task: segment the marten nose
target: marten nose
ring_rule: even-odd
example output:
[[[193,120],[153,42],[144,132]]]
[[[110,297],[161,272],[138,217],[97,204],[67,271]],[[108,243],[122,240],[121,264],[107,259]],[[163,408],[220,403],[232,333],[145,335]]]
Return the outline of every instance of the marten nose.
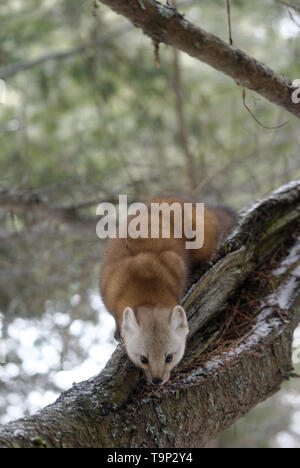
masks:
[[[158,378],[153,378],[152,381],[153,384],[158,385],[162,383],[162,379]]]

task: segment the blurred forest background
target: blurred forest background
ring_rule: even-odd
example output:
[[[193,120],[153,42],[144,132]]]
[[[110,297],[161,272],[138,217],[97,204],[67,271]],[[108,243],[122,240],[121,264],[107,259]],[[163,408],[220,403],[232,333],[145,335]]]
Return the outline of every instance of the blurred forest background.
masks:
[[[75,381],[81,381],[99,372],[116,346],[113,338],[114,322],[104,309],[98,294],[98,278],[105,242],[96,238],[96,205],[103,201],[115,201],[119,194],[128,194],[130,200],[140,200],[161,194],[187,196],[201,202],[226,204],[238,210],[284,183],[300,177],[299,136],[299,120],[254,93],[247,91],[247,102],[261,123],[275,127],[288,120],[284,127],[274,130],[265,129],[254,120],[243,105],[241,88],[232,80],[204,64],[164,46],[160,50],[160,68],[156,66],[151,41],[129,23],[100,3],[98,8],[89,0],[0,0],[0,78],[6,83],[6,102],[0,104],[0,338],[6,342],[6,364],[0,365],[0,423],[34,412],[52,401]],[[233,0],[231,7],[234,45],[292,80],[300,78],[300,5],[298,0],[291,1],[297,8],[288,8],[277,0]],[[300,447],[300,383],[295,379],[277,395],[258,407],[224,433],[214,444],[218,447]],[[228,37],[226,2],[222,0],[177,1],[189,20],[226,41]]]

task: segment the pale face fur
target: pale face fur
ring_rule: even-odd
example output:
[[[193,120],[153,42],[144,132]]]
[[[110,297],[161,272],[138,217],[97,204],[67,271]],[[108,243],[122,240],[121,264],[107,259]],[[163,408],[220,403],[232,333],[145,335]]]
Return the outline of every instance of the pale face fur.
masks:
[[[188,326],[185,311],[180,305],[173,308],[144,306],[137,308],[136,313],[128,306],[123,313],[123,322],[121,332],[128,356],[136,366],[142,368],[145,372],[147,379],[150,383],[162,385],[169,380],[171,370],[176,366],[183,357],[188,330]]]

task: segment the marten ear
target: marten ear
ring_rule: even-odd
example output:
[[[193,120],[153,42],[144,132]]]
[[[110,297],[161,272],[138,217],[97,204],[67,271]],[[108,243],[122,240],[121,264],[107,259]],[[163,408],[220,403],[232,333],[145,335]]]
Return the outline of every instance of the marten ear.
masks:
[[[129,307],[126,307],[123,312],[122,331],[125,331],[131,333],[135,333],[137,332],[139,328],[133,309]]]
[[[181,334],[187,335],[189,330],[185,311],[181,306],[178,305],[174,307],[174,308],[171,315],[170,324],[171,327],[176,333]]]

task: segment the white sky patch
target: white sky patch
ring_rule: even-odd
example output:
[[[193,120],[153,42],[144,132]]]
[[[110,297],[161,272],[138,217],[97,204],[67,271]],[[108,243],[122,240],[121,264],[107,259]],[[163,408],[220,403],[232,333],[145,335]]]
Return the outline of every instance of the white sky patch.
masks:
[[[113,317],[106,310],[103,306],[102,301],[98,301],[96,297],[92,297],[92,307],[99,311],[99,305],[102,305],[103,309],[102,310],[99,318],[99,322],[97,326],[87,322],[79,319],[74,321],[70,326],[70,333],[75,336],[77,336],[81,344],[84,348],[95,341],[100,342],[101,344],[109,342],[112,336],[115,326],[115,321]]]
[[[280,448],[299,448],[299,444],[293,436],[287,432],[283,431],[276,435],[275,439]]]
[[[81,346],[85,349],[89,350],[93,344],[106,343],[111,335],[112,328],[106,329],[108,328],[103,327],[101,323],[96,326],[90,323],[85,323],[82,327],[82,333],[78,337],[79,342]]]
[[[46,391],[45,393],[41,393],[37,391],[33,391],[28,394],[27,401],[30,413],[33,413],[46,406],[52,403],[56,400],[58,396],[55,392],[51,391]]]
[[[293,414],[292,419],[292,423],[290,427],[292,431],[300,435],[300,411],[297,411]]]
[[[281,400],[284,405],[299,406],[300,408],[300,394],[296,392],[287,392],[282,395]]]
[[[38,331],[37,327],[31,326],[26,320],[18,318],[12,322],[13,323],[9,325],[8,330],[8,334],[10,338],[17,339],[22,339],[22,343],[26,346],[30,343],[34,342],[36,339],[38,335]]]
[[[22,406],[24,402],[20,402],[19,405],[7,405],[6,411],[6,415],[2,418],[1,419],[1,423],[4,424],[13,420],[18,419],[24,416],[23,414],[22,407]]]
[[[97,294],[91,294],[90,301],[91,307],[95,310],[102,310],[106,311],[104,304],[101,297]]]
[[[99,363],[102,369],[103,368],[106,362],[107,362],[115,348],[115,346],[111,344],[111,345],[104,343],[103,344],[95,345],[91,347],[90,351],[90,355],[91,359],[95,361],[95,363]]]
[[[100,319],[100,323],[101,331],[100,335],[103,341],[108,339],[112,334],[112,333],[115,328],[115,320],[108,312],[104,311],[101,314]]]
[[[76,319],[78,320],[73,321],[69,329],[70,333],[74,336],[80,336],[83,332],[84,327],[85,323],[83,320]]]
[[[44,318],[39,321],[35,320],[15,319],[8,328],[7,352],[12,348],[16,350],[18,357],[23,361],[23,369],[27,374],[32,375],[39,373],[44,374],[48,372],[50,368],[58,364],[60,356],[61,343],[51,330],[55,321],[46,314]]]
[[[8,326],[8,338],[6,342],[7,352],[14,351],[22,361],[22,371],[18,365],[8,362],[0,368],[0,380],[7,383],[12,379],[16,379],[23,370],[27,375],[44,374],[49,374],[49,380],[63,391],[71,387],[74,382],[80,382],[88,379],[100,373],[116,347],[116,343],[113,339],[113,334],[115,327],[115,322],[113,318],[107,311],[101,299],[98,294],[94,293],[89,297],[91,306],[99,315],[99,321],[96,325],[91,322],[78,319],[72,322],[69,329],[71,336],[76,339],[88,354],[87,358],[82,362],[67,370],[56,371],[60,364],[60,355],[62,348],[61,330],[70,325],[70,315],[55,309],[55,304],[48,302],[45,314],[39,319],[25,319],[17,318]],[[0,423],[4,423],[23,416],[26,409],[31,414],[56,400],[60,392],[33,389],[25,398],[20,396],[15,392],[11,392],[5,400],[6,410],[6,415],[2,417]],[[75,308],[80,299],[80,295],[74,295],[70,301]]]
[[[1,423],[5,423],[10,421],[10,420],[19,418],[23,416],[23,410],[22,410],[24,402],[24,397],[19,394],[13,393],[8,395],[7,394],[6,400],[5,402],[7,406],[6,409],[6,415],[1,419]]]
[[[202,11],[201,7],[197,6],[193,6],[189,9],[188,16],[189,21],[194,22],[198,21],[200,16],[202,16]]]
[[[286,39],[292,38],[297,36],[298,35],[300,30],[296,23],[293,21],[288,17],[281,19],[279,26],[279,31],[282,36]],[[296,13],[294,14],[293,12],[296,21],[300,23],[300,15],[299,17]]]
[[[53,314],[52,314],[54,322],[59,326],[64,327],[66,327],[70,322],[70,316],[67,314],[57,312]]]
[[[22,351],[19,355],[23,360],[23,368],[26,374],[30,375],[41,374],[45,374],[49,372],[49,358],[46,359],[46,356],[44,356],[37,350],[31,350],[27,349]]]
[[[295,331],[294,334],[294,339],[296,339],[300,338],[300,326],[298,326]]]
[[[73,307],[75,307],[79,304],[80,300],[80,296],[79,294],[75,294],[75,295],[71,297],[70,302]]]
[[[4,378],[4,373],[8,379],[6,380],[9,380],[9,378],[13,378],[18,376],[20,372],[18,367],[16,364],[12,363],[7,363],[4,369],[4,365],[3,367],[0,367],[0,379],[1,381],[3,376]],[[5,368],[5,372],[4,370]]]
[[[80,365],[68,371],[62,371],[55,373],[53,380],[57,386],[58,386],[63,390],[70,388],[74,382],[80,382],[86,380],[99,373],[105,365],[111,354],[111,352],[109,352],[109,348],[106,348],[106,352],[102,354],[102,360],[101,355],[97,355],[97,361],[92,358],[87,359]]]

